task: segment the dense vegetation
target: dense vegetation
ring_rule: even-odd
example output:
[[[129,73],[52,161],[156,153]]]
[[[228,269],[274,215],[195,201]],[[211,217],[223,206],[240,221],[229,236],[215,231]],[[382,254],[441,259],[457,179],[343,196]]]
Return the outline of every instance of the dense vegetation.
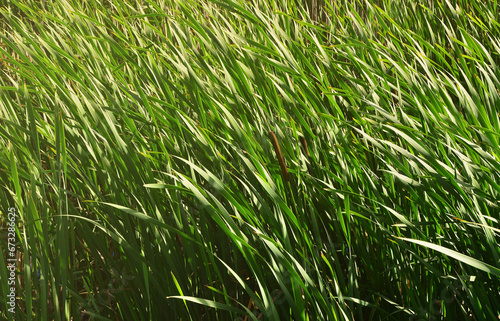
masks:
[[[499,3],[495,0],[421,0],[243,1],[61,0],[53,1],[3,1],[0,38],[0,185],[2,233],[7,225],[7,209],[17,208],[17,320],[385,320],[496,320],[500,315],[500,116],[500,44]],[[0,267],[0,318],[13,318],[7,307],[7,240],[2,234]]]

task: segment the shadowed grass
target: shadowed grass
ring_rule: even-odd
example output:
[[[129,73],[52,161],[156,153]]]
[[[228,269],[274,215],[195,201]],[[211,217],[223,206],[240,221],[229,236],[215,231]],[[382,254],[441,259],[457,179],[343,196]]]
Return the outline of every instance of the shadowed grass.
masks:
[[[133,1],[109,2],[60,0],[49,3],[12,1],[2,9],[0,103],[1,212],[16,207],[18,251],[17,314],[2,313],[2,318],[22,320],[162,320],[464,320],[493,320],[500,316],[499,181],[499,48],[498,2],[494,1],[365,1],[328,1],[312,15],[303,2],[277,1]],[[1,239],[0,279],[6,280],[7,240]],[[7,311],[8,284],[0,284],[1,311]]]

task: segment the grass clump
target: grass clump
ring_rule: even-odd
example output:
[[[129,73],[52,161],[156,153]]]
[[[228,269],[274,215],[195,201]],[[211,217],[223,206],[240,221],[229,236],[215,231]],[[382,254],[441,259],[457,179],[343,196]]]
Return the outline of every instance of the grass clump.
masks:
[[[384,0],[319,2],[317,7],[297,1],[131,1],[108,2],[59,0],[50,3],[29,1],[2,4],[0,107],[1,212],[17,208],[18,298],[17,314],[2,313],[2,318],[54,320],[78,319],[121,320],[431,320],[493,320],[500,316],[499,183],[499,60],[500,38],[497,1],[390,1]],[[0,279],[7,279],[6,240],[1,239]],[[0,295],[7,303],[8,285],[2,281]]]

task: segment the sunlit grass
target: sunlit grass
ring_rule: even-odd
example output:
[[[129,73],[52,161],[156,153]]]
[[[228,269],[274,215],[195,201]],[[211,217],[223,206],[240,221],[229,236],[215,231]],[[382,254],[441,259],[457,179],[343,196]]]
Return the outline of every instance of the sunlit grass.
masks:
[[[127,1],[111,2],[58,0],[44,5],[34,1],[10,2],[3,7],[0,37],[0,139],[2,231],[6,230],[6,210],[14,206],[18,213],[17,250],[19,254],[16,320],[383,320],[496,320],[500,315],[499,183],[500,30],[498,1],[343,1],[322,2],[313,21],[305,3],[290,1]],[[0,264],[1,318],[12,319],[7,307],[7,240],[3,237]]]

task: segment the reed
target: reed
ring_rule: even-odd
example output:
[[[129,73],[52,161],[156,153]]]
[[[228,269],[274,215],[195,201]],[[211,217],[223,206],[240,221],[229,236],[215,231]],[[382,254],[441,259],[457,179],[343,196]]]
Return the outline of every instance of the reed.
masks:
[[[0,320],[429,320],[496,320],[500,314],[500,209],[500,93],[500,34],[498,1],[357,0],[313,1],[279,0],[159,1],[139,0],[97,1],[90,0],[16,1],[1,2],[0,55],[0,213],[0,231],[8,231],[7,209],[16,208],[16,256],[16,315],[8,313],[8,240],[0,232]],[[307,4],[316,4],[312,18]]]
[[[269,137],[270,139],[276,154],[277,159],[279,163],[284,180],[288,182],[290,180],[289,175],[284,158],[283,157],[277,138],[274,132],[273,131],[269,131]]]

